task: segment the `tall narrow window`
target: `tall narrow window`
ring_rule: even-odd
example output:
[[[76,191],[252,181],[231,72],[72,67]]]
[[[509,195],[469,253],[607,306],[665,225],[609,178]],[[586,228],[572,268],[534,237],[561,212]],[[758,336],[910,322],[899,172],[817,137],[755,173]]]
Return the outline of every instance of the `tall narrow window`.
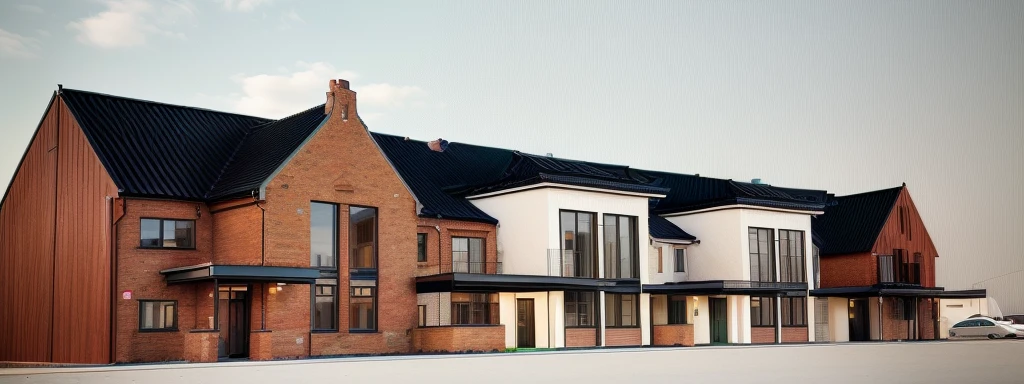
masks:
[[[905,234],[905,221],[904,210],[903,206],[899,206],[898,209],[898,217],[900,229],[901,234]]]
[[[376,323],[376,287],[351,286],[349,310],[350,314],[350,331],[375,331],[377,326]]]
[[[781,282],[806,282],[806,275],[804,247],[804,231],[783,230],[779,229],[779,256],[781,268]]]
[[[376,208],[364,207],[350,206],[349,211],[349,219],[350,269],[375,269],[377,266],[377,212]]]
[[[145,219],[141,219],[140,224],[140,232],[141,236],[140,247],[145,248],[171,248],[194,249],[195,245],[194,220]]]
[[[563,277],[597,277],[596,258],[596,227],[595,214],[586,212],[560,211],[560,225],[562,236],[562,250],[561,271]]]
[[[633,294],[621,294],[605,293],[605,320],[607,327],[634,327],[638,326],[639,303],[637,295]]]
[[[452,237],[452,271],[463,273],[485,273],[485,261],[484,238]]]
[[[565,327],[595,327],[595,322],[594,316],[595,308],[595,292],[587,292],[565,291]]]
[[[894,255],[878,255],[877,258],[878,282],[883,283],[888,283],[896,281],[896,278],[894,268]]]
[[[820,259],[819,248],[816,246],[812,246],[813,277],[814,279],[813,283],[814,283],[813,289],[820,288]]]
[[[767,327],[775,325],[775,312],[774,297],[760,297],[752,296],[750,298],[751,312],[751,326],[760,327]]]
[[[314,301],[313,322],[312,326],[313,330],[337,330],[337,320],[338,314],[336,285],[315,285],[314,290]]]
[[[418,326],[421,327],[425,327],[426,325],[426,305],[418,305]]]
[[[310,211],[311,266],[320,268],[337,269],[337,240],[338,232],[337,228],[338,222],[337,215],[338,207],[334,204],[315,202],[311,202]]]
[[[786,297],[781,299],[781,306],[782,326],[807,326],[806,305],[806,297]]]
[[[686,253],[684,248],[679,248],[674,250],[675,254],[674,256],[675,272],[686,272]]]
[[[605,278],[639,278],[638,239],[636,221],[637,217],[605,214],[604,219]]]
[[[687,324],[687,313],[686,309],[687,301],[687,297],[682,295],[672,295],[668,297],[668,324]]]
[[[427,260],[426,241],[427,235],[424,233],[418,233],[417,236],[417,262],[426,262]]]
[[[774,230],[770,229],[750,227],[748,230],[749,243],[750,277],[750,281],[772,282],[776,281],[775,272]]]

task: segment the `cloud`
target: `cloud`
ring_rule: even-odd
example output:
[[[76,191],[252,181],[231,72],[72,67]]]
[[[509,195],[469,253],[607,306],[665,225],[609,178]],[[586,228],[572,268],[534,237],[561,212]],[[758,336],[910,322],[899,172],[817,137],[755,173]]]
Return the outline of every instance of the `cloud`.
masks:
[[[149,35],[156,35],[184,40],[184,33],[174,31],[168,28],[185,20],[193,20],[195,16],[195,7],[188,1],[176,1],[166,0],[156,3],[145,0],[105,0],[107,9],[93,16],[70,22],[67,28],[78,32],[77,41],[107,49],[122,48],[145,45]]]
[[[376,84],[369,84],[358,88],[359,102],[367,105],[389,107],[405,107],[407,102],[425,94],[421,88],[414,86],[397,86],[386,83],[378,83]]]
[[[44,13],[44,9],[36,5],[26,4],[20,4],[16,6],[17,9],[23,12],[32,13],[40,13],[38,14]]]
[[[35,39],[26,37],[0,29],[0,56],[14,57],[19,58],[32,58],[36,56],[35,51],[39,50]]]
[[[223,4],[224,9],[231,11],[246,12],[250,12],[262,5],[270,4],[273,0],[219,0],[217,1]]]
[[[46,37],[50,36],[50,32],[46,30],[41,29],[37,29],[36,32],[41,36]]]
[[[290,10],[282,14],[280,19],[281,25],[280,23],[279,29],[284,30],[290,29],[292,24],[306,24],[305,20],[298,15],[294,10]]]

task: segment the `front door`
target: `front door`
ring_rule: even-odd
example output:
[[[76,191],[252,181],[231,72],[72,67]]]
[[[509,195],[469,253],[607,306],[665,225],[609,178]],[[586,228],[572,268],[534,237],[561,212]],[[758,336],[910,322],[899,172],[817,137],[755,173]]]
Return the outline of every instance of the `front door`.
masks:
[[[535,342],[534,311],[534,299],[517,299],[517,348],[535,348]]]
[[[870,324],[868,306],[868,299],[850,299],[849,318],[850,341],[870,341]]]
[[[248,286],[221,286],[219,290],[219,320],[220,336],[218,352],[220,357],[248,357],[249,337]]]
[[[710,340],[712,344],[723,344],[728,343],[727,326],[727,306],[725,298],[709,298],[709,310],[711,315],[710,320]]]

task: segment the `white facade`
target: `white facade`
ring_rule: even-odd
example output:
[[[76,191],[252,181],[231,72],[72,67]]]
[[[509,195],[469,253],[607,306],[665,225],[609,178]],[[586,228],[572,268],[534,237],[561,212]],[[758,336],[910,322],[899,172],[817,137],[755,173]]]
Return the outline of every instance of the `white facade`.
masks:
[[[949,329],[954,325],[972,315],[979,314],[985,316],[989,316],[988,299],[984,298],[976,299],[940,299],[939,306],[939,338],[948,338]]]

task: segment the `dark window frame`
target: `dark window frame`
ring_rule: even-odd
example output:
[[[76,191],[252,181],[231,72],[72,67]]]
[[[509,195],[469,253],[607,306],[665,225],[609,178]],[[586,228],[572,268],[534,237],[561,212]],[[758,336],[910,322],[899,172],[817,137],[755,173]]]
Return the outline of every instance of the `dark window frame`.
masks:
[[[687,306],[688,297],[684,295],[666,295],[667,320],[667,324],[672,325],[684,325],[689,324],[687,320],[688,315]],[[679,304],[672,304],[674,303],[681,303],[680,309]]]
[[[380,243],[379,232],[379,227],[380,211],[378,207],[358,205],[356,204],[348,204],[348,234],[349,238],[348,243],[349,264],[348,267],[350,271],[377,271],[379,268],[379,247]],[[352,239],[355,234],[357,227],[352,221],[352,208],[372,209],[374,213],[373,218],[373,243],[372,252],[373,252],[372,261],[373,267],[354,267],[352,264],[355,259],[353,256],[354,250],[354,243]]]
[[[578,277],[596,278],[599,274],[600,250],[601,245],[598,240],[601,227],[598,222],[600,216],[597,212],[577,210],[560,209],[558,218],[559,222],[559,246],[561,255],[565,255],[565,237],[566,228],[562,228],[562,213],[572,213],[574,216],[574,226],[573,230],[574,242],[578,239],[579,227],[579,218],[580,214],[590,215],[591,219],[591,226],[590,230],[591,242],[590,240],[592,270],[590,276],[573,276]],[[578,244],[575,244],[577,249],[573,249],[574,257],[574,273],[580,271],[580,266],[576,262],[577,259],[576,254],[579,250]],[[564,265],[564,260],[561,264]],[[559,272],[564,273],[564,271]]]
[[[807,259],[806,250],[806,232],[801,230],[782,229],[778,229],[778,238],[779,248],[778,255],[779,269],[777,276],[780,282],[790,282],[807,283],[807,273],[806,263]],[[800,245],[795,248],[800,255],[789,255],[790,248],[789,244],[794,241],[792,235],[798,234],[800,239]],[[798,260],[799,271],[794,271],[790,269],[793,258]],[[785,252],[783,252],[783,242],[786,242]],[[783,233],[786,233],[786,240],[783,240]],[[791,279],[795,276],[799,278],[796,280]]]
[[[674,272],[679,273],[686,273],[686,248],[674,248]]]
[[[605,292],[605,307],[603,312],[605,319],[605,328],[640,328],[641,324],[640,317],[640,294],[614,293],[609,293]],[[622,298],[628,296],[633,297],[633,316],[632,314],[633,325],[621,325],[623,316],[622,311]],[[609,311],[612,311],[613,316],[609,316]]]
[[[349,315],[349,333],[375,333],[379,331],[379,301],[378,303],[379,290],[377,286],[349,286],[349,305],[348,309]],[[367,298],[367,297],[371,298],[372,316],[370,327],[366,328],[357,328],[353,327],[352,317],[355,313],[353,310],[353,298]],[[355,295],[355,289],[370,289],[370,295]]]
[[[639,226],[638,217],[634,216],[610,213],[604,213],[602,219],[602,229],[604,240],[600,246],[607,247],[608,243],[608,237],[606,232],[609,227],[608,221],[610,216],[614,218],[616,231],[615,242],[617,249],[615,260],[610,260],[609,252],[604,252],[603,261],[605,265],[604,271],[605,275],[604,278],[613,279],[640,279],[639,262]],[[623,245],[618,241],[622,236],[622,229],[619,223],[621,218],[627,218],[630,224],[632,233],[630,235],[631,242],[630,246],[631,250],[631,272],[630,276],[623,276],[622,271],[618,269],[618,273],[615,276],[609,275],[610,265],[618,265],[619,259]]]
[[[487,274],[487,239],[484,237],[462,236],[450,236],[451,244],[451,271],[457,273],[464,273]],[[456,267],[455,250],[455,241],[465,239],[467,244],[466,253],[466,267],[465,271],[461,271]],[[473,240],[480,240],[480,255],[483,259],[479,261],[473,261],[472,258],[473,253],[472,248]],[[474,263],[479,263],[479,272],[475,272]]]
[[[590,291],[565,291],[564,295],[565,312],[564,327],[569,329],[578,328],[597,328],[598,323],[596,317],[598,300],[598,292]],[[589,325],[580,325],[579,317],[581,303],[589,306]],[[569,325],[568,317],[570,313],[575,314],[575,325]],[[583,299],[585,294],[589,294],[590,301]],[[575,310],[569,311],[570,303]]]
[[[312,224],[313,204],[321,204],[331,206],[333,209],[333,248],[334,257],[333,266],[314,265],[312,261],[313,256],[311,248],[310,261],[310,267],[326,271],[337,271],[341,268],[339,267],[340,259],[340,204],[334,202],[311,200],[310,203],[310,240],[312,244]]]
[[[765,276],[761,276],[761,259],[763,255],[759,245],[757,250],[748,249],[748,256],[751,267],[749,269],[751,270],[750,281],[771,282],[776,282],[779,274],[776,267],[777,255],[775,244],[776,237],[775,230],[771,228],[755,227],[748,227],[748,247],[749,249],[750,236],[754,235],[756,244],[761,244],[760,231],[767,231],[768,236],[767,243],[768,250],[767,257],[770,262],[769,276],[765,280]],[[752,263],[754,257],[757,257],[758,263],[758,275],[754,277]],[[750,233],[752,231],[755,233]]]
[[[140,237],[139,238],[139,248],[144,249],[178,250],[196,250],[197,243],[196,230],[196,219],[190,219],[165,218],[155,217],[140,217],[139,222]],[[143,243],[142,232],[142,223],[147,220],[155,220],[160,223],[158,243],[162,243],[165,239],[163,238],[164,232],[164,225],[166,221],[184,221],[191,222],[191,227],[192,247],[169,247],[161,245],[153,246],[148,246]]]
[[[428,237],[426,233],[417,233],[417,262],[423,263],[428,261],[427,256],[427,247],[426,243],[428,239],[426,238]]]
[[[774,328],[777,320],[776,317],[776,301],[774,296],[750,296],[750,305],[751,327],[763,327]],[[753,310],[755,301],[759,302],[758,303],[759,312],[760,316],[756,317]],[[770,316],[766,317],[770,320],[766,323],[763,321],[767,318],[764,316],[766,306],[764,305],[766,302],[770,305],[767,306]]]
[[[781,314],[782,320],[782,327],[808,327],[807,304],[807,297],[782,297],[780,308],[784,309],[788,308],[788,311],[783,310]],[[794,310],[798,307],[795,303],[803,302],[802,312],[799,313]],[[798,314],[802,313],[802,318],[798,318]]]
[[[151,333],[158,332],[175,332],[179,331],[178,325],[178,300],[143,299],[138,300],[138,321],[137,323],[139,332]],[[143,308],[145,303],[172,303],[173,311],[173,324],[171,327],[157,328],[145,328],[143,325]]]
[[[452,292],[450,303],[450,316],[449,323],[453,326],[475,326],[496,325],[500,324],[500,299],[498,294],[494,292]],[[459,296],[468,295],[468,300],[456,300],[456,294]],[[479,314],[482,321],[475,321],[474,314]]]
[[[340,318],[339,313],[340,309],[339,302],[339,295],[337,282],[334,284],[316,284],[312,285],[313,289],[312,305],[314,306],[311,311],[311,319],[310,328],[312,333],[331,333],[339,331]],[[317,327],[316,320],[316,299],[319,297],[327,297],[330,296],[333,304],[331,313],[332,323],[331,328],[325,328]],[[332,287],[332,293],[329,295],[320,294],[319,289],[321,287]]]

